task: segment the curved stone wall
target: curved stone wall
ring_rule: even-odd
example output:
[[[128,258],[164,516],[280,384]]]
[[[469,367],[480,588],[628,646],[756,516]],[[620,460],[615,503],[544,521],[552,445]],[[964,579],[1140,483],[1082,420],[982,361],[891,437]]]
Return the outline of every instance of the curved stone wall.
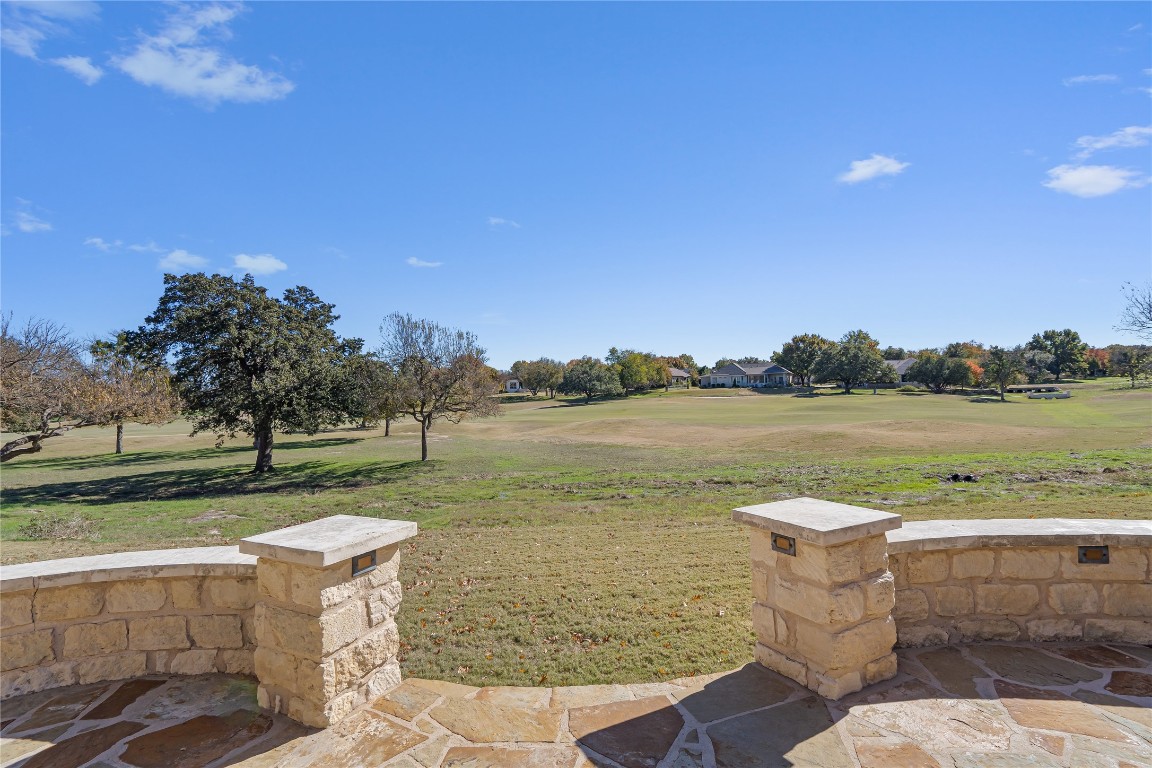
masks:
[[[1152,521],[1025,519],[910,522],[887,533],[889,568],[895,578],[896,593],[893,614],[897,626],[898,648],[982,641],[1084,641],[1152,644]],[[1083,546],[1108,546],[1108,562],[1079,563],[1078,549]]]
[[[235,546],[133,552],[14,565],[0,569],[0,698],[62,686],[135,677],[151,673],[198,674],[212,672],[252,674],[254,645],[253,610],[257,594],[255,556],[241,554]]]

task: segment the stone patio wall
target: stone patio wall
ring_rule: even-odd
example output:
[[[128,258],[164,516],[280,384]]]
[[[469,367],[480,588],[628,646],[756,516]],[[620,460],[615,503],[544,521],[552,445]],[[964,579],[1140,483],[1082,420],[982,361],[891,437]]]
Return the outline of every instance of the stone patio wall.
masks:
[[[0,575],[0,699],[56,687],[130,678],[152,673],[199,674],[213,672],[252,674],[254,647],[253,608],[257,598],[256,557],[239,554],[235,546],[115,554],[6,566]]]
[[[979,520],[913,522],[888,533],[889,568],[895,579],[896,592],[894,613],[899,648],[986,641],[1078,641],[1152,644],[1152,522],[1109,520]],[[1108,546],[1108,563],[1078,563],[1078,546]]]

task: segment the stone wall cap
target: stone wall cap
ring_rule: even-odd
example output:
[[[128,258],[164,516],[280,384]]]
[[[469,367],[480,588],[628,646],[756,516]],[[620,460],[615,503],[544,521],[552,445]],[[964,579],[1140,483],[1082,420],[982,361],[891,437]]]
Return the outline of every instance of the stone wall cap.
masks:
[[[254,576],[256,558],[239,552],[237,546],[223,546],[125,552],[0,566],[0,591],[9,592],[98,582],[194,576]]]
[[[938,520],[909,522],[900,529],[887,532],[888,550],[891,554],[971,547],[998,547],[1096,545],[1147,547],[1152,545],[1152,521],[1104,519],[981,519],[977,520]]]
[[[865,537],[884,533],[901,526],[902,518],[897,514],[805,497],[738,508],[731,513],[735,521],[823,546],[835,545]]]
[[[417,523],[408,521],[390,520],[344,515],[336,515],[314,521],[241,539],[239,551],[250,555],[312,567],[324,567],[348,560],[357,555],[394,544],[417,535]]]

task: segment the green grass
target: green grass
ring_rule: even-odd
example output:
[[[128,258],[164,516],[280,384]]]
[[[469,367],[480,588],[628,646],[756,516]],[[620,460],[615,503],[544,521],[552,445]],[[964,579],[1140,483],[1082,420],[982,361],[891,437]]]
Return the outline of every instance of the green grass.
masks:
[[[273,474],[251,475],[251,444],[241,439],[215,450],[210,437],[188,438],[184,424],[127,428],[127,454],[114,456],[110,431],[86,429],[46,443],[45,451],[4,464],[0,515],[0,556],[4,563],[121,550],[233,543],[244,536],[332,514],[354,514],[419,521],[423,533],[409,545],[401,571],[406,597],[400,616],[406,674],[485,684],[559,684],[651,680],[726,669],[751,658],[750,589],[745,534],[728,516],[733,507],[804,495],[896,511],[909,520],[939,517],[1152,517],[1152,391],[1125,389],[1119,379],[1073,385],[1070,400],[1038,401],[1012,395],[1006,404],[950,395],[909,395],[890,391],[808,397],[738,391],[678,391],[591,403],[511,398],[504,417],[454,426],[438,424],[431,436],[431,461],[420,463],[417,426],[399,424],[388,439],[378,430],[339,429],[315,436],[278,436]],[[34,541],[21,539],[19,526],[46,513],[85,516],[99,525],[96,541]],[[950,483],[951,473],[976,475],[974,483]]]

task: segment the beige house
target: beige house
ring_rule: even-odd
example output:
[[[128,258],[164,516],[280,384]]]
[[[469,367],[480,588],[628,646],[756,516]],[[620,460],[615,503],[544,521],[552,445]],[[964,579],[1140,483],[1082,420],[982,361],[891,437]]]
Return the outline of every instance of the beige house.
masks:
[[[793,375],[791,371],[776,364],[762,364],[756,365],[731,363],[706,374],[700,376],[700,387],[787,387],[793,383]]]

